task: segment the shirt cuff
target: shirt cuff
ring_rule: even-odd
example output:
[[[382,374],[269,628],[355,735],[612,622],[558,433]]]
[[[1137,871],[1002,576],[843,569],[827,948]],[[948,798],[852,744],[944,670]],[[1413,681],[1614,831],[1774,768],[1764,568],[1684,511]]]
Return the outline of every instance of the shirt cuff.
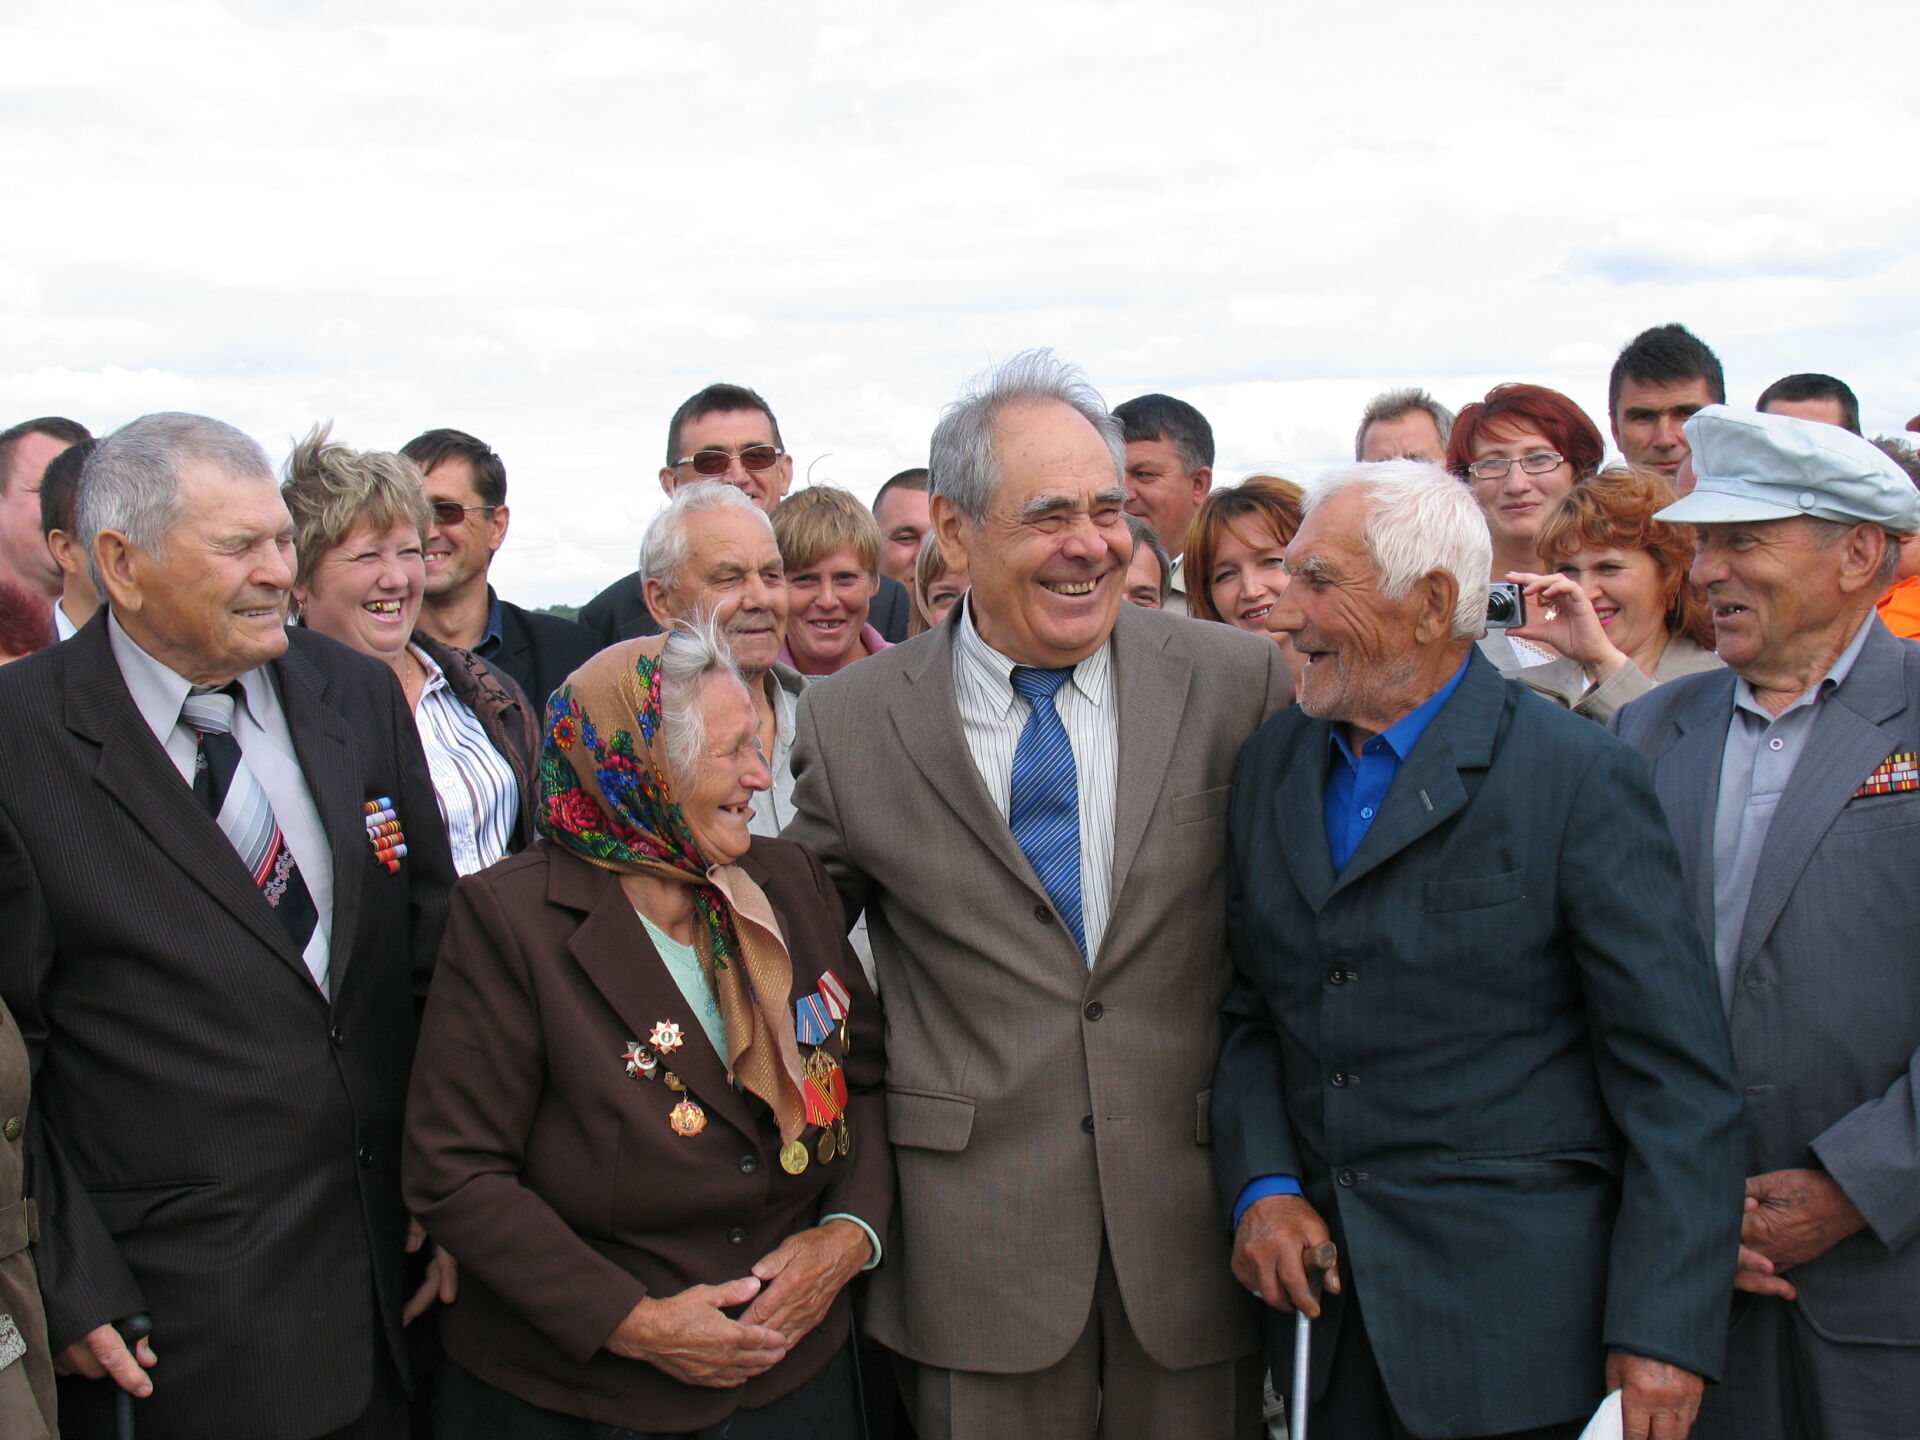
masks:
[[[821,1216],[820,1225],[832,1220],[846,1220],[858,1226],[867,1236],[871,1245],[871,1258],[861,1268],[862,1272],[874,1269],[881,1263],[883,1251],[880,1239],[868,1223],[856,1216],[841,1212]]]
[[[1243,1188],[1232,1211],[1232,1228],[1236,1229],[1245,1211],[1260,1199],[1278,1195],[1300,1196],[1304,1193],[1298,1180],[1289,1175],[1275,1175],[1255,1178]]]

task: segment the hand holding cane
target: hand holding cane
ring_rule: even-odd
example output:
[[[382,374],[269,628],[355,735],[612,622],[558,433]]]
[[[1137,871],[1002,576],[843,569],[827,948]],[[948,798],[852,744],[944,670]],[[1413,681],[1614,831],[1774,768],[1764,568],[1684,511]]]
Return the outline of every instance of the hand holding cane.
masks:
[[[1296,1308],[1292,1382],[1289,1393],[1289,1440],[1306,1440],[1308,1419],[1308,1393],[1310,1382],[1311,1321],[1304,1311]],[[1317,1301],[1325,1277],[1337,1261],[1337,1247],[1329,1241],[1303,1248],[1303,1261],[1309,1285]]]

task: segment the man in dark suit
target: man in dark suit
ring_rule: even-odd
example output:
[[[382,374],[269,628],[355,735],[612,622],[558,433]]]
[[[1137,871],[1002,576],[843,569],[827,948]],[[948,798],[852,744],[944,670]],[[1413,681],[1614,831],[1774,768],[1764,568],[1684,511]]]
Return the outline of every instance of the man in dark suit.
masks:
[[[1319,1313],[1303,1270],[1303,1248],[1333,1237],[1340,1250],[1312,1360],[1316,1432],[1343,1437],[1572,1436],[1608,1388],[1623,1388],[1628,1437],[1683,1437],[1720,1354],[1737,1231],[1725,1207],[1739,1194],[1739,1097],[1706,963],[1679,894],[1678,865],[1641,765],[1599,728],[1504,681],[1473,647],[1484,626],[1491,541],[1467,491],[1435,466],[1396,460],[1339,469],[1317,487],[1287,558],[1292,581],[1268,622],[1307,659],[1300,706],[1271,720],[1246,744],[1235,779],[1227,930],[1238,974],[1211,1103],[1222,1192],[1235,1207],[1234,1273],[1278,1311]],[[1275,1376],[1290,1374],[1293,1323],[1270,1326]]]
[[[1659,518],[1696,524],[1700,543],[1690,578],[1708,591],[1723,670],[1671,683],[1616,713],[1614,727],[1646,757],[1678,849],[1691,914],[1709,941],[1747,1102],[1747,1197],[1726,1370],[1704,1406],[1696,1435],[1757,1440],[1811,1437],[1888,1440],[1920,1430],[1920,969],[1915,963],[1914,827],[1920,824],[1920,648],[1894,637],[1875,615],[1875,601],[1898,562],[1901,538],[1920,529],[1920,497],[1898,466],[1868,442],[1827,423],[1713,406],[1686,423],[1699,484]]]
[[[472,651],[511,676],[533,703],[535,714],[542,714],[550,693],[601,646],[583,626],[562,618],[530,612],[498,597],[488,579],[492,558],[506,538],[510,518],[504,463],[496,452],[472,435],[453,429],[435,429],[413,438],[400,451],[422,469],[435,519],[425,547],[426,585],[418,626],[440,642]]]
[[[401,1321],[406,1220],[398,1192],[400,1122],[416,1020],[445,912],[452,867],[421,749],[400,690],[383,667],[326,638],[283,628],[292,561],[291,524],[263,452],[238,430],[201,416],[150,415],[104,440],[82,478],[79,524],[107,605],[70,641],[0,671],[0,728],[9,738],[0,776],[0,990],[27,1038],[36,1069],[30,1145],[41,1222],[37,1255],[53,1341],[66,1368],[97,1378],[104,1368],[136,1395],[143,1440],[222,1434],[275,1440],[406,1435]],[[110,1384],[69,1379],[60,1398],[63,1433],[83,1437],[113,1433]],[[146,1311],[165,1366],[147,1378],[110,1322]]]
[[[683,402],[670,420],[666,462],[658,474],[662,490],[671,497],[680,485],[698,480],[717,480],[737,487],[769,517],[790,489],[793,458],[784,450],[777,421],[763,397],[748,387],[715,382]],[[604,645],[659,632],[661,625],[647,606],[642,573],[635,571],[612,583],[580,609],[580,621]],[[912,602],[902,584],[883,574],[867,618],[890,644],[907,638]]]

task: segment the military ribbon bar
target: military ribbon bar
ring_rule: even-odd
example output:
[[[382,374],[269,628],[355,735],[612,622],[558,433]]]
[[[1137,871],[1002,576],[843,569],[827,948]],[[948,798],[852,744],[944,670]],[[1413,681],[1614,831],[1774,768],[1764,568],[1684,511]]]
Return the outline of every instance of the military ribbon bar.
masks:
[[[818,989],[831,1019],[835,1021],[845,1019],[850,1010],[850,995],[838,976],[832,970],[824,972],[818,982]]]
[[[1857,798],[1920,790],[1920,756],[1913,752],[1898,752],[1891,755],[1878,766],[1854,794]]]
[[[795,1024],[796,1038],[801,1044],[816,1045],[822,1043],[832,1031],[833,1023],[823,997],[817,994],[800,997],[795,1003]]]

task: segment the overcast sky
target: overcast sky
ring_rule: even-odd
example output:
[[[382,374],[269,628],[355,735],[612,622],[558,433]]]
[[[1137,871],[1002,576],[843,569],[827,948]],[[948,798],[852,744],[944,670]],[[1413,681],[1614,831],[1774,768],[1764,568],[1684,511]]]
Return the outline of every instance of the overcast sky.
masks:
[[[1646,325],[1680,319],[1718,350],[1736,403],[1791,370],[1831,371],[1855,386],[1868,432],[1897,430],[1920,409],[1920,5],[1898,3],[1411,3],[642,4],[308,0],[247,4],[1,0],[0,424],[51,411],[103,430],[151,409],[193,409],[241,424],[278,457],[318,418],[350,444],[390,449],[433,425],[471,429],[505,456],[514,518],[495,582],[523,604],[578,603],[634,564],[674,406],[712,379],[752,384],[776,407],[797,472],[862,494],[923,455],[937,409],[993,359],[1044,344],[1082,365],[1112,404],[1148,389],[1187,397],[1214,420],[1223,480],[1260,467],[1303,478],[1346,453],[1365,398],[1387,385],[1423,384],[1456,408],[1504,379],[1561,387],[1605,426],[1605,372],[1620,344]]]

